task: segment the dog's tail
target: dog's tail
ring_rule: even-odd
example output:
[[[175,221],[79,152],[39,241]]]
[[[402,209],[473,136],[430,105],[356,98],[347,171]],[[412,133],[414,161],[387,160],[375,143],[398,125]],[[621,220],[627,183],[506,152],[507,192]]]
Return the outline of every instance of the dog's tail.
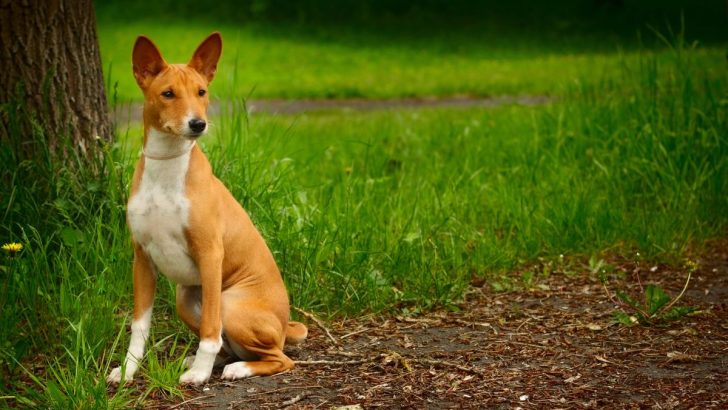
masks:
[[[287,326],[285,340],[286,344],[290,344],[294,345],[302,343],[306,338],[308,334],[308,330],[306,326],[299,322],[290,321]]]

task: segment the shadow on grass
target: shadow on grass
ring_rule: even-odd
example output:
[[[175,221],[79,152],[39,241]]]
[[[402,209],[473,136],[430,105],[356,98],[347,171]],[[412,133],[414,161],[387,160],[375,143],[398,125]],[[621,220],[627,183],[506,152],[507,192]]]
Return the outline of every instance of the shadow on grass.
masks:
[[[111,0],[96,4],[99,22],[109,24],[137,23],[141,20],[154,24],[179,23],[249,28],[261,35],[297,40],[357,46],[440,47],[455,51],[466,49],[470,52],[501,46],[507,49],[529,46],[558,52],[595,51],[613,50],[615,43],[628,49],[640,46],[636,33],[649,27],[679,27],[681,17],[687,22],[686,39],[697,39],[706,44],[725,43],[726,8],[722,2],[697,2],[685,0],[559,0],[548,2],[536,2],[525,0],[500,1],[436,0],[417,2],[374,0],[344,0],[333,2],[310,0],[291,2],[280,0],[217,1],[202,5],[199,0],[163,0],[152,3],[142,0],[121,1]]]

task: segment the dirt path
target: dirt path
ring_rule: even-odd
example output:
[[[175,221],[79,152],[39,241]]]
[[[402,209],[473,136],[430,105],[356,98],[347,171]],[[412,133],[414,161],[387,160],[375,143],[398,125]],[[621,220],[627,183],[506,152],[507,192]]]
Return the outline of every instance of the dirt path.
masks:
[[[309,409],[359,404],[362,408],[673,408],[726,408],[728,401],[728,240],[712,244],[710,253],[701,259],[683,303],[700,309],[700,313],[666,325],[624,327],[613,323],[614,308],[599,281],[586,274],[568,277],[559,273],[535,282],[531,290],[495,294],[486,288],[474,287],[458,312],[438,312],[414,318],[400,317],[373,317],[335,323],[330,328],[340,345],[336,345],[312,322],[310,339],[300,348],[287,350],[294,359],[301,362],[293,371],[272,377],[250,379],[233,383],[220,382],[218,369],[207,387],[189,390],[189,400],[178,408]],[[643,282],[657,283],[673,295],[680,292],[686,273],[657,267],[620,263],[620,270],[633,273],[638,267]],[[636,290],[637,286],[629,273],[617,286]]]
[[[505,96],[481,97],[455,96],[456,97],[433,98],[416,98],[379,100],[373,99],[324,99],[294,100],[272,99],[247,101],[246,106],[249,113],[259,113],[288,115],[327,110],[369,111],[376,110],[408,108],[460,108],[479,107],[488,108],[511,104],[528,106],[546,104],[552,100],[546,96]],[[111,117],[116,124],[123,124],[141,121],[142,115],[142,104],[127,104],[115,107]],[[210,107],[210,115],[216,115],[220,112],[221,106],[220,102],[213,102]]]

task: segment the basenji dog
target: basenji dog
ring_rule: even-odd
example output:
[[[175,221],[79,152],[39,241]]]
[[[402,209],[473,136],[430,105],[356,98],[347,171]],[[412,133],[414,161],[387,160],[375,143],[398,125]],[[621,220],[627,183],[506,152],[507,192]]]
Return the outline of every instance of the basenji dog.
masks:
[[[286,288],[272,254],[248,215],[220,180],[213,175],[211,165],[195,140],[207,132],[208,86],[213,79],[222,50],[222,39],[219,33],[213,33],[200,44],[188,64],[167,64],[154,43],[145,36],[138,37],[133,48],[133,74],[144,95],[144,143],[142,155],[134,172],[127,209],[127,220],[132,236],[134,256],[133,269],[134,308],[130,342],[123,366],[113,369],[106,380],[111,383],[132,380],[142,360],[150,328],[157,273],[161,273],[176,284],[176,308],[180,318],[201,339],[195,356],[185,359],[188,370],[180,376],[180,383],[199,385],[209,380],[214,366],[225,364],[221,378],[231,380],[254,376],[275,374],[293,368],[295,363],[282,352],[285,343],[299,343],[305,339],[308,331],[304,324],[289,321],[289,303]]]

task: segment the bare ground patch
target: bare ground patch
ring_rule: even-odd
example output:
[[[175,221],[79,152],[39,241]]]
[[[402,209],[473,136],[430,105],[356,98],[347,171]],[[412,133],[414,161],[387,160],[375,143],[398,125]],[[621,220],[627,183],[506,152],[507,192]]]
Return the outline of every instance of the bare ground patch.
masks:
[[[506,105],[520,105],[529,106],[546,104],[552,100],[550,97],[537,95],[533,96],[503,96],[481,97],[464,96],[442,97],[428,97],[380,100],[359,98],[345,99],[315,99],[293,100],[279,99],[249,100],[245,102],[244,108],[251,114],[260,113],[286,115],[292,115],[318,111],[334,110],[353,111],[368,111],[394,109],[421,108],[470,108],[474,107],[491,108]],[[125,124],[131,122],[137,122],[142,120],[142,104],[120,104],[113,108],[112,119],[117,124]],[[209,109],[209,114],[213,116],[219,114],[223,104],[216,102],[212,102]],[[242,102],[237,104],[242,108]]]
[[[310,322],[310,339],[301,347],[287,350],[299,364],[293,371],[272,377],[243,380],[230,383],[220,381],[218,368],[207,386],[188,390],[186,403],[155,402],[159,407],[233,409],[315,409],[357,404],[365,408],[665,408],[726,408],[728,400],[728,240],[713,243],[693,276],[694,280],[681,303],[700,308],[698,314],[658,326],[621,327],[613,321],[614,304],[607,298],[600,281],[586,273],[574,276],[554,275],[540,280],[533,289],[497,294],[484,287],[474,287],[457,311],[439,311],[416,317],[368,317],[337,322],[328,327],[339,344],[334,344],[319,327]],[[621,262],[619,269],[628,272],[640,271],[642,281],[658,284],[674,295],[680,292],[686,273],[659,266],[653,272],[651,267]],[[637,284],[628,274],[619,286],[636,290]]]

